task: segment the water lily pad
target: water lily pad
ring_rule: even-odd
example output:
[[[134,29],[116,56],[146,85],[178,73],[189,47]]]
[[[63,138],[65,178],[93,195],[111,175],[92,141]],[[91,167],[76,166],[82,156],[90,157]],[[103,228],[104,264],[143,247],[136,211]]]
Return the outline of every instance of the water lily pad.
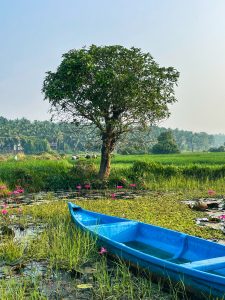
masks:
[[[90,289],[94,287],[92,286],[94,285],[90,284],[86,283],[88,284],[81,284],[77,285],[77,288],[80,289]]]

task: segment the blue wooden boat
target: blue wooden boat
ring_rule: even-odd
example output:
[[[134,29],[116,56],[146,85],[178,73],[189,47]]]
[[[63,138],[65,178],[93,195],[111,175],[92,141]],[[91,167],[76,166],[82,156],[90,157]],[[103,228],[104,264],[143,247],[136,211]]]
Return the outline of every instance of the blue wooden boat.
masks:
[[[145,269],[158,276],[167,278],[173,282],[178,282],[182,281],[188,291],[202,297],[206,295],[221,299],[225,298],[225,246],[206,240],[175,231],[143,223],[122,218],[114,217],[86,210],[72,203],[68,203],[69,208],[72,219],[76,226],[85,231],[90,232],[92,236],[97,236],[99,244],[107,249],[108,252]]]

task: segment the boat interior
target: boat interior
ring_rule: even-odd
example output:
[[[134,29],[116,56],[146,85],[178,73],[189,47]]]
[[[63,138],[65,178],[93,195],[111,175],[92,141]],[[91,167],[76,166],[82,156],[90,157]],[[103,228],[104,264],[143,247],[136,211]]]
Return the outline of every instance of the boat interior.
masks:
[[[184,267],[218,275],[225,277],[225,246],[199,238],[175,231],[139,222],[103,215],[97,213],[84,211],[82,209],[75,212],[76,216],[76,219],[90,230],[101,236],[105,237],[141,253],[153,256],[162,259],[166,261],[184,266]]]

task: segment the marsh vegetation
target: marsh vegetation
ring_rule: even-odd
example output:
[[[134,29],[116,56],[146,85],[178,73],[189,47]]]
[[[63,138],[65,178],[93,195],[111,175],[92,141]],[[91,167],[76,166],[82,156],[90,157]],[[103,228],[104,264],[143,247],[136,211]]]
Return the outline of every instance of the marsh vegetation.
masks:
[[[73,162],[68,159],[55,160],[37,159],[29,157],[17,161],[7,160],[0,165],[0,177],[2,181],[0,185],[0,200],[2,207],[1,219],[0,266],[0,299],[7,299],[180,299],[189,299],[182,285],[178,286],[167,285],[166,291],[162,283],[153,283],[149,274],[145,274],[140,270],[135,272],[127,265],[120,261],[111,260],[106,254],[101,255],[97,243],[89,236],[78,231],[71,222],[67,206],[68,198],[87,209],[121,217],[125,217],[173,229],[208,239],[219,240],[225,240],[223,231],[196,224],[196,220],[207,216],[204,210],[193,210],[182,200],[211,199],[218,199],[222,202],[224,191],[223,158],[221,153],[214,154],[154,156],[155,162],[151,156],[116,156],[113,160],[114,166],[109,181],[102,187],[95,177],[98,160]],[[190,164],[191,159],[193,163],[198,161],[198,165]],[[36,193],[41,190],[46,190],[46,192]]]

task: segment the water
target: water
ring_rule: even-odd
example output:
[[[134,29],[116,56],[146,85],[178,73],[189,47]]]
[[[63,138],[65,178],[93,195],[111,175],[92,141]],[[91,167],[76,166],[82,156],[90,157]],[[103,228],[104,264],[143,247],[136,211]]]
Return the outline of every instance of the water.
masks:
[[[181,264],[186,263],[191,261],[186,259],[182,258],[179,257],[175,259],[173,259],[171,258],[175,255],[171,253],[166,251],[152,246],[141,242],[135,241],[131,241],[129,242],[123,243],[127,246],[134,249],[161,259],[167,260],[176,264]]]
[[[178,258],[170,260],[170,262],[177,264],[182,264],[192,262],[190,260],[178,257]]]
[[[13,230],[15,235],[14,240],[15,241],[23,241],[27,240],[28,241],[31,239],[35,239],[38,235],[44,231],[45,225],[40,223],[41,224],[35,224],[31,223],[26,227],[21,229],[21,228],[16,225],[11,226]]]
[[[173,257],[173,254],[164,250],[160,249],[144,243],[137,241],[132,241],[124,243],[127,246],[136,250],[138,250],[142,252],[156,257],[162,259],[169,259]]]

